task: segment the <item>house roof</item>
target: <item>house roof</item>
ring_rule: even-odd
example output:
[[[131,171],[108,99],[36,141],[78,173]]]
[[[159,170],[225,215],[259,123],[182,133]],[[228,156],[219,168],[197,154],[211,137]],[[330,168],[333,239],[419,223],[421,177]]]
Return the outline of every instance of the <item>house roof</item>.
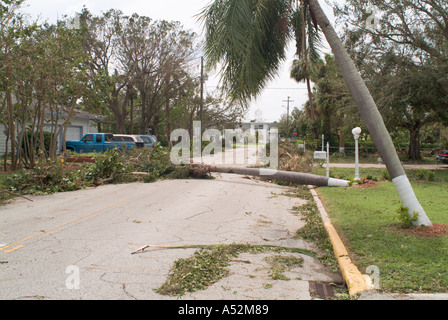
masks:
[[[97,115],[95,114],[80,110],[76,109],[75,112],[75,117],[83,119],[87,119],[91,120],[98,121],[104,120],[104,116]]]
[[[104,120],[105,117],[84,111],[82,110],[76,109],[75,108],[73,117],[75,117],[79,119],[85,119],[95,121],[100,121]],[[60,115],[65,117],[67,114],[68,113],[64,111],[60,111]],[[50,115],[51,111],[47,109],[45,112]]]
[[[270,122],[243,122],[241,123],[242,127],[244,125],[262,125],[260,124],[266,125],[264,124],[268,125],[272,125],[271,124]]]
[[[84,111],[79,109],[74,109],[75,113],[74,116],[80,119],[86,119],[94,121],[100,121],[104,120],[105,117]],[[66,116],[67,114],[67,112],[60,110],[59,113],[62,116]],[[48,107],[45,111],[45,113],[50,114],[51,114],[51,110],[49,110]],[[13,102],[14,104],[17,103],[17,100],[15,96],[13,96]],[[62,108],[60,107],[57,108],[60,109]]]

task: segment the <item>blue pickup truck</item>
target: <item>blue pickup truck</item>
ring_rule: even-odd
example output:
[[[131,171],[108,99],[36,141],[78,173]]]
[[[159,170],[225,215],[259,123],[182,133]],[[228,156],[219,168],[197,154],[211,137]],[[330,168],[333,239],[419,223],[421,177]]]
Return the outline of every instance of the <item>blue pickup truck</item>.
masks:
[[[88,133],[83,136],[78,142],[77,140],[71,141],[66,141],[66,150],[73,151],[79,153],[86,153],[95,152],[102,153],[115,148],[120,148],[118,149],[137,147],[139,148],[144,147],[144,143],[139,137],[130,135],[115,135],[108,133]]]

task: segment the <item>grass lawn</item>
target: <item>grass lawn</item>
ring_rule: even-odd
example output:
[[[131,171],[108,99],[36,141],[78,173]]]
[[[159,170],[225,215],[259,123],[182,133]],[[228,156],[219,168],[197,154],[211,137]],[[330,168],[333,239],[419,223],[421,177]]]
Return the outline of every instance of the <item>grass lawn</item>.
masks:
[[[401,155],[400,153],[399,157],[403,164],[437,164],[435,156],[426,156],[422,154],[421,160],[411,160],[407,159],[407,155]],[[355,155],[351,154],[344,156],[336,155],[330,155],[330,163],[344,163],[355,164]],[[378,154],[370,155],[364,155],[360,152],[359,159],[359,163],[366,164],[377,164],[379,156]]]
[[[363,274],[370,265],[376,265],[380,271],[380,290],[399,293],[424,292],[448,292],[448,236],[440,237],[422,237],[400,228],[401,224],[395,217],[396,211],[402,203],[392,182],[376,182],[374,187],[363,187],[355,186],[347,188],[336,188],[320,187],[318,191],[334,225],[338,230],[352,256],[353,260]],[[435,181],[416,181],[416,170],[407,170],[415,192],[430,219],[433,223],[448,224],[448,170],[436,171]],[[368,175],[375,177],[382,177],[382,170],[378,169],[363,170],[361,177]],[[335,176],[342,175],[349,176],[354,169],[341,169]]]

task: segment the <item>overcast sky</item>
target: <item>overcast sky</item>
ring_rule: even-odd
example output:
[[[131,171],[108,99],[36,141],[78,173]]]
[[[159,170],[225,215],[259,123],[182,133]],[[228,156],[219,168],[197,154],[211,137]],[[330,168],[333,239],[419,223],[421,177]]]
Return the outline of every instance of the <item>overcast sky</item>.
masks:
[[[160,19],[180,21],[186,29],[191,29],[199,34],[203,31],[197,19],[196,15],[200,13],[205,6],[212,1],[209,0],[107,0],[26,0],[23,6],[23,11],[30,14],[33,19],[39,18],[40,21],[54,22],[64,15],[73,16],[85,6],[94,14],[99,14],[112,8],[121,10],[126,14],[136,13],[156,20]],[[256,114],[261,115],[263,121],[273,122],[280,119],[281,114],[286,113],[286,101],[288,97],[294,101],[290,103],[290,109],[297,107],[301,108],[307,100],[307,93],[305,84],[300,84],[289,78],[289,71],[294,54],[294,43],[291,43],[288,52],[288,57],[277,79],[269,84],[257,101],[253,102],[245,120],[255,119]],[[218,83],[217,79],[211,75],[209,80],[206,84],[206,91],[213,91]],[[332,21],[332,10],[324,1],[320,1],[321,5]]]

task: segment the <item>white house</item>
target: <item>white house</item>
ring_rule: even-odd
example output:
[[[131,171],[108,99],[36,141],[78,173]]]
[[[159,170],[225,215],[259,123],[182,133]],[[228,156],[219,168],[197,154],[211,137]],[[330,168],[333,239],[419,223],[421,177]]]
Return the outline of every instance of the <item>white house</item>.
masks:
[[[271,125],[270,123],[264,122],[245,122],[247,123],[242,123],[240,124],[240,128],[244,131],[250,130],[250,132],[253,132],[258,131],[258,141],[261,143],[269,142],[269,136]]]
[[[103,119],[102,117],[83,111],[77,110],[75,115],[71,119],[67,128],[66,140],[79,140],[84,134],[89,133],[98,133],[98,127],[97,123]],[[7,137],[5,131],[5,126],[2,124],[0,124],[0,155],[4,155],[6,150],[6,143]],[[62,150],[63,135],[62,129],[58,137],[58,150]],[[52,132],[52,123],[44,124],[44,131]],[[64,119],[62,113],[62,118],[58,122],[58,126],[62,125]],[[47,113],[47,119],[50,115],[50,112]],[[10,151],[10,142],[8,148]]]

